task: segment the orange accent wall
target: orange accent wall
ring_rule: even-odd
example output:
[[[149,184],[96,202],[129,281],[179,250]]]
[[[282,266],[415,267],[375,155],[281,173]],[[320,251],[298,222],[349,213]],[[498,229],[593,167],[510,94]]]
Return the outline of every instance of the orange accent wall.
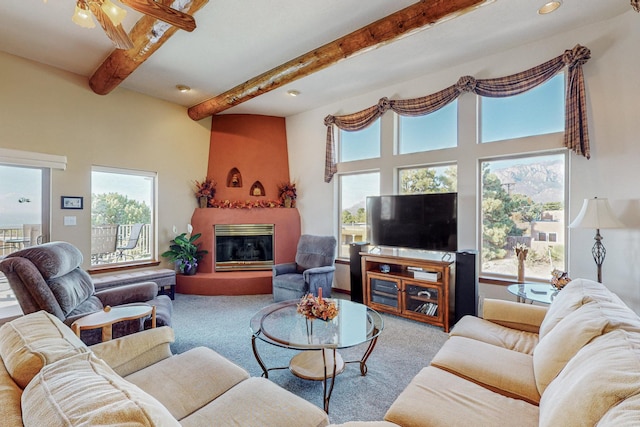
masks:
[[[212,117],[210,147],[207,177],[217,181],[215,199],[237,201],[278,200],[278,184],[289,180],[289,171],[285,119],[280,117],[253,115],[221,115]],[[176,289],[178,293],[213,295],[265,294],[272,291],[272,271],[247,271],[215,272],[214,228],[215,224],[234,224],[267,223],[275,225],[274,262],[278,264],[294,261],[301,230],[299,212],[294,208],[264,208],[240,209],[196,208],[192,217],[193,233],[203,233],[200,240],[201,248],[210,251],[199,264],[197,274],[193,276],[178,275]],[[227,187],[227,177],[232,168],[238,168],[242,178],[242,187]],[[255,196],[249,193],[256,180],[260,182],[266,193],[262,196]]]
[[[215,199],[224,200],[258,200],[263,199],[274,200],[278,198],[278,184],[289,180],[289,171],[285,119],[280,117],[257,115],[219,115],[212,117],[208,170],[207,177],[211,178],[217,182]],[[227,187],[227,174],[234,167],[240,171],[242,178],[242,187]],[[265,191],[265,196],[256,196],[250,195],[251,186],[256,181],[260,181]]]

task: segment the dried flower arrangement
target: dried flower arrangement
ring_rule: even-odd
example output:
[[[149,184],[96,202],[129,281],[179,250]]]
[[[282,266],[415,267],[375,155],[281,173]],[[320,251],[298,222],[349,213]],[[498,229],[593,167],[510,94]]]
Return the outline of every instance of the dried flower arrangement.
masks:
[[[279,198],[283,205],[287,203],[288,198],[290,203],[292,208],[295,205],[295,201],[297,197],[296,187],[295,183],[289,182],[283,182],[278,185]]]
[[[558,269],[555,269],[551,272],[552,276],[551,283],[554,288],[560,290],[569,283],[572,279],[568,277],[568,273],[562,271]]]
[[[204,197],[208,199],[212,199],[215,195],[216,190],[215,185],[216,187],[216,182],[210,178],[206,178],[202,181],[194,181],[195,189],[195,194],[197,198]]]
[[[297,305],[297,312],[303,315],[308,319],[314,319],[316,318],[324,320],[331,320],[337,316],[339,310],[335,301],[328,300],[322,298],[322,288],[318,288],[318,297],[315,297],[310,293],[304,296]]]
[[[517,243],[514,248],[517,257],[520,262],[520,260],[524,261],[526,258],[529,250],[528,246],[522,243]]]
[[[278,208],[283,206],[279,200],[267,200],[261,199],[259,200],[252,200],[241,201],[231,200],[211,200],[209,203],[209,207],[216,208],[234,208],[241,209],[264,208]]]

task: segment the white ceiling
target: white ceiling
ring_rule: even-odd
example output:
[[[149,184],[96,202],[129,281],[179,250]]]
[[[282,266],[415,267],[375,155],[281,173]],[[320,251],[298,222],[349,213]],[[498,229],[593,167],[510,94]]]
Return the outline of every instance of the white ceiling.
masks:
[[[228,90],[249,79],[416,2],[409,0],[210,0],[195,16],[197,27],[191,34],[180,30],[120,85],[125,88],[186,106],[191,106]],[[624,13],[631,9],[628,0],[565,0],[556,12],[545,16],[535,13],[544,0],[498,0],[472,12],[371,51],[361,54],[225,111],[229,113],[260,114],[287,116],[448,67]],[[75,0],[0,0],[0,50],[88,77],[92,74],[114,48],[98,24],[94,29],[80,28],[71,21]],[[128,31],[141,15],[123,6],[129,12],[123,26]],[[176,84],[187,84],[193,90],[185,95],[176,91]],[[295,98],[285,95],[290,88],[300,91],[301,95]]]

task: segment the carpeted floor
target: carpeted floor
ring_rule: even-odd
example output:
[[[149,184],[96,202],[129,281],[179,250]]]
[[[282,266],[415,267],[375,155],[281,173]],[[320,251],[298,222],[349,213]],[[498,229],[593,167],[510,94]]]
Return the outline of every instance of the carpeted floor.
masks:
[[[439,328],[390,315],[383,314],[385,325],[377,344],[367,363],[368,371],[367,376],[361,376],[358,364],[348,364],[344,372],[337,376],[330,403],[329,416],[332,423],[360,420],[381,420],[391,404],[418,371],[427,365],[448,336]],[[177,294],[174,303],[173,327],[177,338],[172,347],[173,353],[180,353],[197,346],[207,346],[244,368],[253,376],[259,376],[263,373],[252,353],[249,322],[254,313],[273,302],[271,295],[233,296],[201,296]],[[268,379],[322,408],[322,383],[299,379],[286,370],[270,371]],[[258,351],[268,367],[287,366],[290,358],[297,352],[259,342]],[[355,348],[340,350],[344,360],[355,360],[360,358],[366,349],[366,344]]]

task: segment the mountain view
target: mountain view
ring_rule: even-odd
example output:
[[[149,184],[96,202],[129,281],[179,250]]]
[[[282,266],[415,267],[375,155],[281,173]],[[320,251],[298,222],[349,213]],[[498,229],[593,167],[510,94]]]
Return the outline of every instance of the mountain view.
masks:
[[[523,194],[529,196],[533,201],[537,203],[558,202],[564,200],[564,189],[563,185],[564,177],[564,165],[562,160],[549,161],[527,164],[521,164],[499,168],[492,168],[492,172],[497,176],[510,194]]]

